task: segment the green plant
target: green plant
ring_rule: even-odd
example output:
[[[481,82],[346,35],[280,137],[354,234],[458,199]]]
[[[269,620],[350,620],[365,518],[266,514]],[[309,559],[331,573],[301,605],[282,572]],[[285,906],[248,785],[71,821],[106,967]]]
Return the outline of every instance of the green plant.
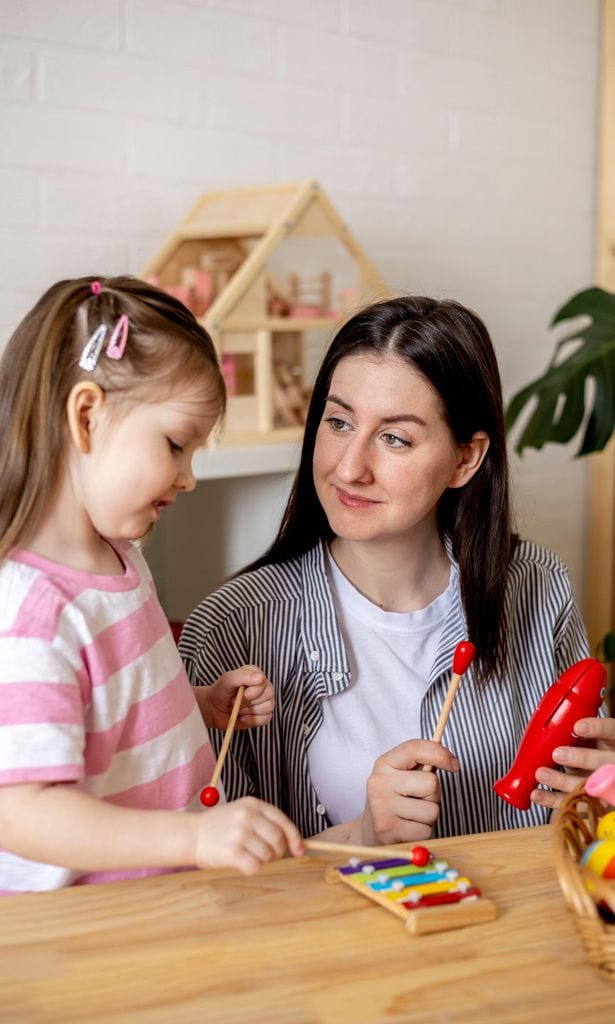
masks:
[[[590,320],[557,342],[553,356],[544,374],[524,387],[513,396],[506,411],[506,427],[510,431],[527,405],[536,399],[535,406],[515,445],[516,451],[521,454],[525,447],[540,449],[548,442],[564,444],[572,440],[586,422],[577,457],[602,450],[608,442],[615,428],[615,294],[594,286],[577,293],[557,311],[551,322],[552,327],[565,321],[582,316]],[[597,656],[606,662],[615,661],[615,630],[606,634],[599,643]],[[592,395],[585,385],[590,377],[594,384]],[[615,705],[614,692],[611,707]],[[574,350],[566,352],[574,344]]]
[[[591,320],[557,342],[553,356],[544,374],[524,387],[512,397],[506,413],[506,429],[511,429],[527,404],[536,398],[537,403],[515,446],[520,454],[526,446],[541,449],[546,442],[565,444],[570,441],[580,429],[586,416],[586,402],[590,409],[580,447],[576,455],[580,456],[602,450],[609,440],[615,427],[615,295],[595,286],[576,294],[554,315],[551,326],[583,315]],[[593,396],[586,395],[586,382],[589,377],[594,381]],[[564,356],[565,349],[574,344],[573,351]]]
[[[598,646],[598,656],[605,662],[615,661],[615,632],[609,632],[603,637]]]

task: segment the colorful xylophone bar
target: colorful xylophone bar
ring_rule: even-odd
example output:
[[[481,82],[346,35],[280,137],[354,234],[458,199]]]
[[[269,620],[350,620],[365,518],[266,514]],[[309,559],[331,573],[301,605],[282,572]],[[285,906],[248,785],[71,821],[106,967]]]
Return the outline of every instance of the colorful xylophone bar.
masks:
[[[342,882],[405,920],[407,929],[414,935],[460,927],[493,919],[497,915],[494,903],[483,897],[480,889],[473,885],[468,877],[460,873],[445,860],[436,860],[430,855],[429,863],[422,865],[413,864],[412,859],[404,856],[368,861],[351,858],[346,866],[326,868],[325,878],[330,882]]]

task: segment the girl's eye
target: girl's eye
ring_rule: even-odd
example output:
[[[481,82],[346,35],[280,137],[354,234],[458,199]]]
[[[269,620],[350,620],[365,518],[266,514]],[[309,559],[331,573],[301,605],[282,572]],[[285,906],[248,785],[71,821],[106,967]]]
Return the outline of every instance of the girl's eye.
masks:
[[[176,443],[169,438],[167,438],[171,452],[175,454],[176,453],[181,453],[183,450],[182,446]]]
[[[386,446],[390,448],[407,448],[411,447],[411,443],[391,433],[386,433],[381,435]]]
[[[339,432],[343,431],[347,426],[348,428],[348,423],[343,419],[339,417],[333,416],[326,417],[326,421],[334,432]]]

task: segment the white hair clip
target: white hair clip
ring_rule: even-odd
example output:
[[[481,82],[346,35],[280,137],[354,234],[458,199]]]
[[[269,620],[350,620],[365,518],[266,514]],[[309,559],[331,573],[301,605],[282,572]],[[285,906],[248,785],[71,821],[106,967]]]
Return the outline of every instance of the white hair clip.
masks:
[[[103,347],[107,332],[107,325],[101,324],[94,331],[86,343],[79,359],[79,367],[86,371],[91,371],[95,370]]]

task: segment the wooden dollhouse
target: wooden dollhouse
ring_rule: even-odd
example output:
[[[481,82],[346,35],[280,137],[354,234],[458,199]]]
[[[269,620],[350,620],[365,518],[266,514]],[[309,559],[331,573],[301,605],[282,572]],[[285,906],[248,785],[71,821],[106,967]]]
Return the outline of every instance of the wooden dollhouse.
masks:
[[[335,328],[356,306],[388,296],[388,289],[314,179],[299,183],[206,192],[144,267],[140,275],[176,296],[193,311],[210,333],[218,350],[229,396],[226,421],[218,443],[227,445],[257,442],[293,441],[301,437],[312,377],[305,361],[308,350],[316,364]],[[343,254],[344,272],[336,274],[327,265],[332,245]],[[297,269],[297,255],[307,243],[311,248],[308,271]]]

